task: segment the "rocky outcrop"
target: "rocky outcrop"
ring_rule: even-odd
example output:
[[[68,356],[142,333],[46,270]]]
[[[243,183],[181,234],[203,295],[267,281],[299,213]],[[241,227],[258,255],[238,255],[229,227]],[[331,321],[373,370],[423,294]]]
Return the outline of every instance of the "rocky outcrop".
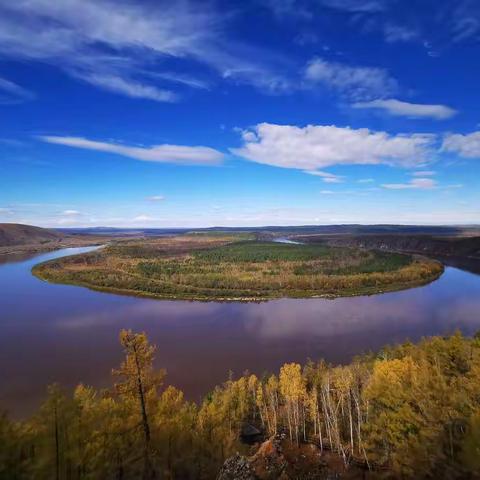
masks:
[[[226,460],[218,475],[216,480],[326,480],[343,479],[348,480],[360,478],[364,478],[364,472],[354,467],[347,469],[340,457],[332,452],[320,452],[319,448],[313,444],[307,443],[294,444],[285,435],[281,434],[272,437],[261,444],[251,456],[243,456],[238,453]]]
[[[285,470],[287,463],[282,451],[282,438],[280,435],[271,438],[261,444],[255,454],[249,457],[239,455],[238,453],[234,456],[226,460],[216,480],[235,480],[239,479],[252,480],[268,480],[279,479],[286,480],[290,477],[286,476]]]
[[[258,478],[250,467],[250,463],[247,457],[241,456],[238,453],[232,457],[228,458],[224,463],[217,477],[217,480],[254,480],[258,479]]]

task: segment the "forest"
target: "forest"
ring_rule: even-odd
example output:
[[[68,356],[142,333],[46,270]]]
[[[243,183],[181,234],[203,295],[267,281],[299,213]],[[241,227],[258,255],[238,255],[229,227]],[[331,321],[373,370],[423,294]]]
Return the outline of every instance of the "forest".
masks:
[[[397,290],[425,284],[439,277],[443,271],[441,263],[422,257],[381,251],[323,245],[285,244],[256,240],[248,234],[220,234],[215,235],[195,234],[164,238],[136,240],[109,245],[98,251],[82,255],[55,260],[38,265],[33,269],[33,273],[42,279],[54,282],[81,285],[101,290],[161,298],[175,298],[209,300],[256,300],[284,297],[329,297],[368,294]]]
[[[253,426],[266,438],[282,435],[292,448],[308,444],[314,447],[318,458],[334,455],[342,465],[344,472],[361,471],[358,478],[413,478],[480,478],[480,334],[470,338],[457,333],[447,337],[430,337],[417,344],[407,343],[355,358],[349,365],[333,366],[321,361],[304,364],[287,363],[275,374],[254,375],[247,372],[236,378],[232,374],[222,385],[218,386],[199,404],[186,400],[181,391],[165,383],[166,371],[154,369],[155,346],[150,345],[145,334],[122,330],[119,342],[124,351],[124,361],[113,372],[113,388],[99,391],[85,385],[78,385],[73,393],[64,391],[59,385],[49,385],[46,398],[36,414],[28,420],[13,421],[5,414],[0,416],[0,478],[9,480],[36,479],[74,480],[91,479],[214,479],[224,461],[238,452],[249,456],[252,447],[241,442],[240,435],[245,425]],[[309,478],[324,478],[328,466],[325,462],[311,465]],[[281,478],[306,478],[293,474]]]

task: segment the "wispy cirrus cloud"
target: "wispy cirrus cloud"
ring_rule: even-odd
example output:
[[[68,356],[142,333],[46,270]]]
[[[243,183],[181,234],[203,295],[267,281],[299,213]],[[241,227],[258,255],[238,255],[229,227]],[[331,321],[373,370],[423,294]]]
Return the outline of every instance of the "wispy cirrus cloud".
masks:
[[[209,82],[203,79],[199,78],[189,75],[181,73],[167,71],[165,72],[155,72],[145,71],[144,74],[151,78],[155,78],[163,80],[170,83],[184,85],[195,89],[208,90],[210,86]]]
[[[0,77],[0,104],[9,104],[20,103],[31,100],[35,98],[35,94],[32,92],[4,78]]]
[[[143,161],[163,163],[171,163],[185,165],[217,165],[221,163],[225,155],[219,151],[209,147],[201,146],[190,146],[163,144],[149,147],[129,146],[120,144],[90,140],[82,137],[44,136],[37,137],[44,142],[77,148],[97,151],[111,153]]]
[[[327,183],[341,183],[344,181],[344,177],[327,172],[315,170],[314,171],[310,170],[305,170],[304,173],[315,176],[321,177],[324,182]]]
[[[187,0],[173,3],[165,1],[146,3],[106,0],[21,0],[14,2],[0,1],[0,57],[42,62],[58,67],[74,77],[106,90],[126,96],[170,103],[178,98],[177,88],[203,88],[206,81],[184,74],[192,62],[217,77],[249,84],[262,89],[273,90],[284,81],[282,73],[283,57],[227,39],[224,27],[229,15],[220,15],[211,5],[206,6]]]
[[[313,18],[313,14],[311,10],[311,6],[308,1],[290,0],[261,0],[261,4],[271,10],[276,17],[280,19],[291,18],[309,20]]]
[[[429,118],[439,120],[444,120],[452,117],[457,114],[457,111],[450,107],[444,105],[434,104],[421,104],[405,102],[395,99],[378,99],[366,102],[357,102],[352,105],[353,108],[358,109],[372,109],[381,110],[395,116],[403,116],[413,118]]]
[[[17,2],[0,2],[0,52],[3,56],[45,62],[57,66],[76,77],[103,88],[125,95],[162,101],[172,99],[159,91],[156,86],[143,84],[139,79],[135,78],[136,72],[149,58],[161,56],[179,57],[191,54],[194,42],[203,43],[213,20],[182,5],[164,7],[161,11],[123,2],[114,3],[108,0],[59,0],[55,2],[44,0],[21,0]]]
[[[387,5],[388,1],[384,0],[320,0],[321,4],[328,7],[353,13],[368,13],[377,12],[385,10]]]
[[[410,27],[388,23],[384,24],[384,35],[386,43],[406,42],[410,42],[419,39],[419,32],[416,30]]]
[[[166,199],[165,196],[161,195],[154,195],[146,197],[146,201],[147,200],[151,202],[158,202],[163,201]]]
[[[398,83],[386,70],[382,68],[363,66],[353,66],[338,62],[329,61],[319,57],[315,57],[308,64],[305,70],[304,75],[305,80],[313,86],[323,86],[339,93],[349,99],[355,101],[366,101],[381,98],[388,97],[396,93],[399,88]]]
[[[460,0],[452,5],[450,13],[448,17],[453,37],[453,41],[457,43],[467,40],[473,39],[480,40],[480,5],[478,1],[474,0]]]
[[[54,220],[56,224],[63,226],[72,226],[83,220],[85,216],[81,211],[73,209],[67,209],[60,212],[54,216]]]
[[[378,30],[383,31],[385,41],[389,43],[400,42],[409,42],[416,41],[424,46],[428,55],[434,57],[439,56],[441,50],[448,44],[456,44],[468,41],[478,41],[480,37],[480,3],[476,0],[444,0],[440,2],[418,2],[415,9],[406,10],[402,2],[388,1],[382,1],[384,11],[370,12],[374,15],[366,16],[358,22],[366,32]],[[430,9],[432,5],[435,9],[435,14],[431,14]]]
[[[358,14],[377,13],[385,10],[389,0],[260,0],[260,3],[271,10],[275,17],[282,20],[287,20],[293,18],[307,22],[312,21],[319,12],[323,14],[329,10],[343,12],[347,14]]]
[[[437,173],[435,171],[431,170],[423,170],[419,171],[416,171],[412,172],[412,176],[417,177],[422,177],[433,176]]]
[[[148,215],[144,214],[140,214],[132,219],[133,222],[149,222],[156,219]]]
[[[363,178],[361,179],[360,179],[356,182],[363,184],[373,183],[376,181],[372,178]]]
[[[411,167],[426,161],[432,152],[436,138],[429,134],[391,135],[383,131],[378,132],[367,129],[354,129],[347,127],[338,127],[330,125],[310,125],[303,127],[262,123],[242,133],[243,145],[239,148],[231,149],[234,154],[255,162],[285,168],[292,168],[310,172],[336,165],[350,165],[385,164],[404,167]]]
[[[61,212],[61,215],[68,216],[79,216],[83,214],[80,211],[71,209],[68,209]]]
[[[437,187],[437,182],[430,178],[415,178],[406,183],[396,183],[382,184],[381,186],[386,189],[394,190],[417,189],[431,189]]]
[[[112,92],[119,93],[134,98],[140,98],[152,100],[159,102],[172,102],[178,100],[178,95],[170,90],[165,89],[161,89],[155,86],[145,84],[128,78],[124,78],[110,74],[83,73],[77,72],[73,75],[91,84]]]
[[[0,207],[0,216],[11,216],[15,213],[13,209],[8,207]]]

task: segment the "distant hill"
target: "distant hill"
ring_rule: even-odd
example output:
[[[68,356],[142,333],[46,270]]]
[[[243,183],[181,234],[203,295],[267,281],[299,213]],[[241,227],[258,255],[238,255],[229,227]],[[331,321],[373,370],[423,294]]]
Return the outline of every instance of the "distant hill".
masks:
[[[123,236],[151,236],[181,234],[192,232],[256,232],[263,238],[268,238],[272,236],[285,235],[315,234],[322,235],[351,235],[384,234],[455,236],[480,235],[480,225],[456,226],[389,225],[384,224],[374,225],[345,224],[343,225],[320,225],[286,226],[238,227],[176,228],[126,228],[104,227],[74,228],[62,228],[57,230],[72,235],[84,234]]]
[[[46,242],[58,241],[65,237],[65,234],[52,230],[28,225],[8,223],[0,223],[0,247],[9,246],[35,244],[48,243]]]

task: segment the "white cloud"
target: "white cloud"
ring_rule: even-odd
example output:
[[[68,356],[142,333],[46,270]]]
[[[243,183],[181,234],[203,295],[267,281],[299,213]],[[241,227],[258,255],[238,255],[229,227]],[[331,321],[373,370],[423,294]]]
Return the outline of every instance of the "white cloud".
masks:
[[[419,171],[416,171],[412,172],[412,176],[419,177],[424,177],[433,176],[437,173],[435,171],[429,170],[423,170]]]
[[[335,175],[331,173],[322,171],[315,170],[313,171],[306,170],[304,173],[315,176],[318,176],[322,178],[325,183],[341,183],[344,181],[342,176]]]
[[[354,129],[347,127],[343,128],[334,126],[311,125],[303,127],[262,123],[249,130],[251,134],[245,140],[243,146],[232,150],[234,154],[255,162],[285,168],[292,168],[307,171],[314,171],[335,165],[387,164],[396,166],[411,167],[425,162],[431,152],[435,137],[427,134],[391,135],[385,132],[377,132],[366,129]]]
[[[71,209],[67,209],[60,212],[53,217],[53,222],[58,225],[63,226],[73,226],[78,224],[84,217],[84,216],[80,211]]]
[[[164,144],[150,147],[141,147],[127,146],[119,144],[95,141],[79,137],[45,136],[39,136],[40,139],[48,143],[58,144],[71,147],[112,153],[143,161],[165,163],[170,163],[190,165],[216,165],[220,164],[224,156],[221,152],[211,148],[202,146],[185,146]]]
[[[88,73],[90,74],[76,74],[77,77],[91,84],[116,93],[120,93],[133,98],[140,98],[152,100],[160,102],[172,102],[177,99],[177,95],[170,90],[160,89],[154,86],[148,85],[122,77],[111,75]]]
[[[35,98],[35,94],[32,92],[6,79],[0,77],[0,104],[4,104],[19,103],[26,101],[31,100]]]
[[[150,221],[154,220],[154,218],[150,216],[144,214],[140,214],[142,215],[139,215],[134,218],[133,219],[134,222],[141,222]]]
[[[418,104],[401,101],[394,99],[383,100],[377,99],[367,102],[358,102],[353,104],[352,107],[358,109],[378,109],[383,110],[394,116],[404,116],[412,118],[431,118],[439,120],[442,120],[450,118],[455,115],[457,111],[445,105],[427,104]]]
[[[165,200],[165,197],[161,195],[155,195],[147,197],[147,200],[153,202],[157,202]]]
[[[460,134],[449,134],[445,136],[441,149],[443,151],[456,153],[461,156],[467,158],[480,158],[480,130],[466,135]]]
[[[398,190],[409,189],[430,189],[435,188],[437,184],[436,181],[430,178],[415,178],[406,183],[386,184],[382,184],[382,187],[386,189]]]
[[[398,90],[398,83],[385,69],[372,67],[358,66],[351,66],[336,62],[330,62],[319,57],[315,57],[307,65],[304,75],[306,80],[313,85],[323,85],[355,101],[376,99],[390,96]]]

